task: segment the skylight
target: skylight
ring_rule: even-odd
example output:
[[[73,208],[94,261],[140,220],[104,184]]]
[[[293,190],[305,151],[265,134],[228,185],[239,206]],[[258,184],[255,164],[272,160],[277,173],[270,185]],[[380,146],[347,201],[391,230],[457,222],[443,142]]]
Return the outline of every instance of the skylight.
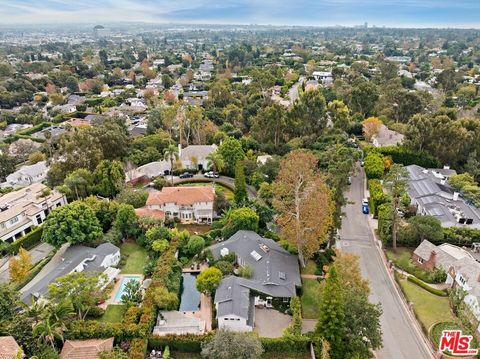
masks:
[[[259,253],[254,250],[249,254],[257,261],[259,261],[262,257]]]

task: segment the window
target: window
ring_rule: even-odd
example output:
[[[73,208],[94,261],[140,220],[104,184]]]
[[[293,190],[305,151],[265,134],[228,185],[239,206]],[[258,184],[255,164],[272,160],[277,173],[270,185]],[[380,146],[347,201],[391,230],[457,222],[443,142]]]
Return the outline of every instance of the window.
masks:
[[[423,258],[419,257],[418,256],[418,261],[417,259],[418,263],[423,264],[424,262]]]
[[[16,216],[10,220],[10,224],[14,224],[14,223],[18,222],[18,216]]]

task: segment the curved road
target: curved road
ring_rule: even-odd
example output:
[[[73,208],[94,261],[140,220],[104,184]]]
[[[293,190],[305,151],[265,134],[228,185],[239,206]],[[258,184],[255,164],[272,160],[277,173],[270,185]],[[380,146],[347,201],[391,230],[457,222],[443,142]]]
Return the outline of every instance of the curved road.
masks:
[[[361,202],[364,197],[364,183],[365,177],[363,168],[357,166],[357,175],[352,178],[352,183],[347,195],[348,203],[344,209],[345,216],[343,220],[338,243],[339,247],[348,252],[354,253],[360,256],[360,265],[363,276],[369,280],[371,291],[370,300],[375,303],[380,302],[383,310],[381,321],[383,336],[383,347],[375,353],[377,358],[414,359],[425,359],[433,357],[428,345],[418,327],[412,321],[412,317],[408,312],[405,304],[388,274],[382,258],[376,246],[371,228],[366,215],[361,213]]]
[[[202,175],[198,174],[191,177],[193,178],[188,178],[182,179],[178,177],[174,177],[173,182],[175,184],[187,183],[192,182],[202,182],[209,183],[213,182],[218,183],[224,186],[230,188],[233,192],[234,188],[234,178],[229,177],[225,176],[221,176],[218,178],[206,178]],[[247,185],[247,194],[249,199],[255,199],[257,194],[256,190],[253,186]],[[170,177],[167,176],[165,180],[170,181]]]

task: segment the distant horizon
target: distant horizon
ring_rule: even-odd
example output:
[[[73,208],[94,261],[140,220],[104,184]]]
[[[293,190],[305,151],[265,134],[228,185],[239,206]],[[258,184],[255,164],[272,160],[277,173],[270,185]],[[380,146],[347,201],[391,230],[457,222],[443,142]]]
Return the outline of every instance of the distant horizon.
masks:
[[[367,23],[371,26],[392,28],[441,29],[480,29],[480,1],[476,0],[316,0],[178,0],[83,0],[79,2],[73,2],[69,0],[3,0],[0,21],[1,27],[28,25],[76,25],[94,23],[116,23],[129,22],[165,25],[171,24],[186,25],[255,25],[259,26],[352,27]]]
[[[365,23],[361,23],[348,25],[341,24],[327,25],[307,25],[285,24],[253,23],[229,23],[185,22],[157,22],[135,21],[125,21],[108,20],[103,22],[71,22],[73,21],[65,22],[33,23],[0,23],[0,29],[42,27],[46,28],[61,27],[67,28],[70,27],[93,27],[97,25],[101,25],[107,28],[112,27],[119,27],[133,24],[151,26],[152,28],[156,26],[160,27],[169,26],[179,27],[186,26],[194,28],[199,27],[213,26],[218,27],[248,27],[250,26],[278,28],[319,29],[333,29],[337,28],[352,29],[377,29],[428,30],[480,30],[480,24],[476,27],[444,26],[423,26],[381,25],[368,23],[368,27],[365,27]]]

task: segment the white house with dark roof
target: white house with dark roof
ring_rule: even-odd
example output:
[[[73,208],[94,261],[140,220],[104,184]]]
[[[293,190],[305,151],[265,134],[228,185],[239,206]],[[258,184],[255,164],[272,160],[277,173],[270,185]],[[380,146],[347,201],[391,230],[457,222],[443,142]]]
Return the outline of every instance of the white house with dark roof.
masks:
[[[61,258],[61,262],[46,273],[40,272],[38,280],[31,286],[27,286],[21,290],[21,300],[27,304],[30,304],[32,299],[36,300],[42,297],[47,293],[48,285],[53,282],[59,277],[75,272],[91,272],[102,273],[107,276],[107,281],[104,285],[109,283],[120,273],[120,269],[114,268],[120,261],[120,249],[116,246],[110,243],[104,243],[95,248],[78,245],[71,246],[66,249]]]
[[[261,296],[275,298],[280,298],[287,302],[295,295],[297,288],[301,287],[301,280],[297,256],[291,254],[271,239],[264,238],[252,231],[240,230],[227,240],[211,246],[210,249],[215,259],[219,259],[231,253],[235,254],[237,264],[243,267],[249,266],[252,270],[252,275],[249,279],[233,276],[228,276],[221,281],[216,291],[214,300],[216,307],[218,324],[219,328],[224,328],[239,331],[252,331],[254,326],[255,300]]]
[[[48,168],[46,161],[42,161],[35,164],[22,166],[21,168],[6,177],[6,182],[0,184],[0,187],[4,188],[7,187],[14,187],[12,188],[24,187],[36,183],[44,181],[46,179]]]

